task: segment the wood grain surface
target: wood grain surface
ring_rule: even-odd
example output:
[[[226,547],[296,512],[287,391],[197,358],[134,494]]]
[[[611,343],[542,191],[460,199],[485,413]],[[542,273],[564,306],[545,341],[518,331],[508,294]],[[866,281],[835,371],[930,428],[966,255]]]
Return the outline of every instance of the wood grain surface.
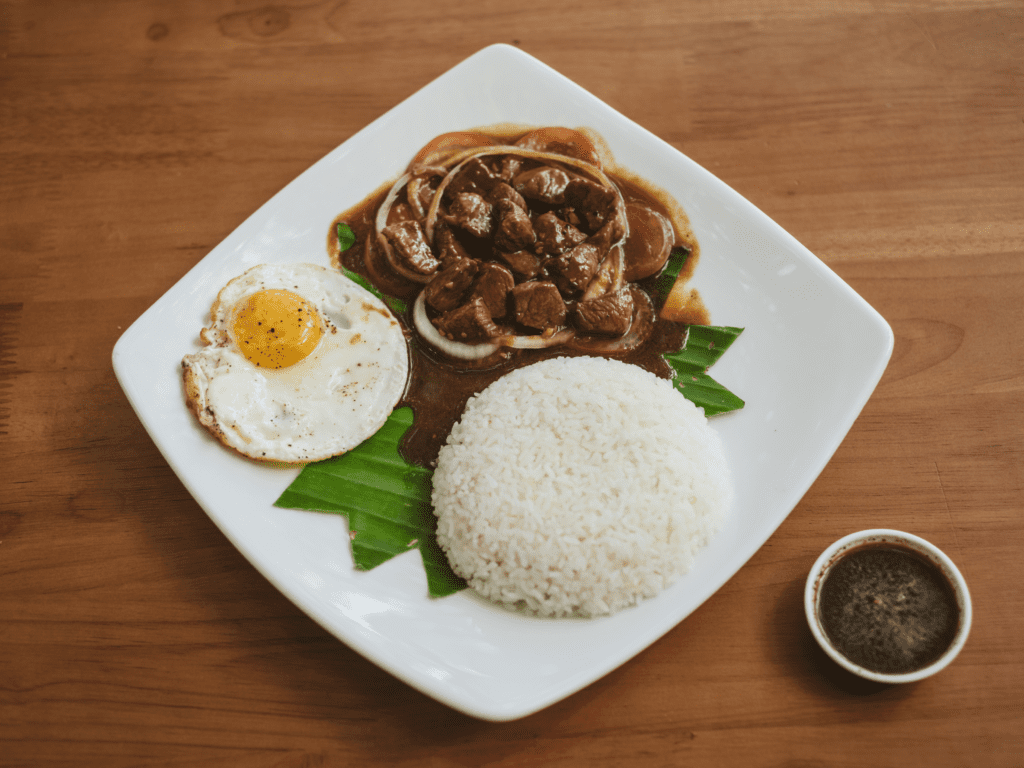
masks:
[[[0,766],[678,766],[1022,766],[1024,762],[1024,8],[1020,0],[789,1],[497,2],[166,0],[93,2],[9,0],[0,8]],[[460,715],[397,681],[330,636],[266,582],[212,524],[166,464],[130,408],[111,371],[111,347],[134,320],[264,201],[343,140],[470,54],[495,41],[516,45],[555,68],[718,175],[817,254],[886,318],[897,336],[893,358],[875,394],[828,466],[774,536],[721,591],[653,646],[587,689],[526,719],[495,725]],[[907,529],[941,546],[966,574],[976,604],[972,635],[957,662],[934,678],[906,687],[870,686],[840,671],[815,647],[802,615],[803,579],[822,548],[848,532],[875,526]]]

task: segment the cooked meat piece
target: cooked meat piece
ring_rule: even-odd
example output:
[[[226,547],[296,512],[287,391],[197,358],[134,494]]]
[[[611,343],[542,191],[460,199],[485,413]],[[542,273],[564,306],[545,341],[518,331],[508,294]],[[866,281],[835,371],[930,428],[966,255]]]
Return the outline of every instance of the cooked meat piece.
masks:
[[[510,253],[526,249],[536,241],[536,236],[530,218],[526,211],[507,200],[500,200],[495,207],[498,224],[494,237],[494,245],[498,250]]]
[[[391,246],[393,252],[403,267],[414,273],[424,275],[431,275],[439,269],[440,263],[433,253],[425,238],[421,225],[415,221],[403,221],[389,225],[382,230],[383,235]]]
[[[473,282],[479,270],[479,263],[472,259],[456,258],[448,261],[426,286],[425,291],[425,301],[433,308],[441,312],[447,312],[458,306]]]
[[[451,225],[456,226],[477,237],[483,238],[491,234],[493,226],[491,204],[486,202],[481,195],[470,192],[457,194],[443,217]]]
[[[586,333],[605,334],[619,337],[628,331],[632,323],[634,304],[632,294],[627,287],[616,292],[607,294],[591,301],[580,302],[576,305],[573,315],[573,322],[579,330]]]
[[[508,184],[501,181],[493,187],[487,195],[485,199],[493,205],[495,205],[502,200],[507,200],[523,210],[527,212],[528,208],[523,197]]]
[[[568,173],[560,169],[548,166],[543,166],[520,173],[516,176],[513,183],[516,190],[527,198],[554,205],[564,202],[566,188],[570,181],[570,177]]]
[[[669,258],[675,239],[675,233],[671,223],[664,215],[639,203],[631,203],[626,206],[626,216],[629,223],[629,235],[625,244],[625,261],[624,280],[633,282],[660,272]]]
[[[481,342],[500,335],[501,331],[493,322],[482,298],[476,297],[469,302],[446,313],[434,322],[440,333],[449,339],[455,341],[469,343]]]
[[[514,303],[516,321],[525,326],[539,330],[558,327],[564,323],[566,315],[566,307],[557,287],[551,282],[541,281],[523,283],[516,286],[511,291]]]
[[[513,275],[505,266],[492,262],[481,264],[472,295],[482,298],[492,318],[501,318],[507,313],[508,303],[508,295],[514,286],[515,282]]]
[[[451,259],[470,258],[470,254],[452,231],[449,225],[443,219],[438,219],[435,224],[434,235],[434,242],[441,264],[447,264]]]
[[[484,195],[497,183],[501,180],[481,158],[476,157],[467,161],[451,180],[445,192],[449,200],[454,200],[459,194],[469,192]]]
[[[548,267],[571,285],[570,291],[584,291],[607,252],[607,248],[602,248],[593,242],[585,241],[568,250],[548,263]],[[562,284],[563,289],[567,288]]]
[[[612,222],[608,222],[595,233],[587,238],[587,242],[595,245],[601,250],[608,250],[616,239],[614,229]]]
[[[581,218],[577,213],[574,208],[570,206],[566,206],[558,211],[558,216],[566,222],[579,229],[583,227],[583,222]]]
[[[514,273],[526,279],[530,279],[534,277],[540,272],[541,266],[541,262],[537,255],[528,250],[523,250],[509,253],[504,251],[496,250],[495,253],[500,258],[511,268]]]
[[[583,178],[575,178],[568,182],[564,192],[564,200],[567,206],[572,207],[581,222],[580,226],[590,233],[596,233],[615,213],[618,200],[614,190]]]
[[[533,226],[543,253],[550,255],[558,255],[586,239],[586,235],[575,227],[559,218],[551,211],[536,218],[533,222]]]
[[[500,177],[506,181],[510,181],[518,174],[522,164],[522,159],[514,155],[507,155],[502,157],[501,162],[501,166]]]

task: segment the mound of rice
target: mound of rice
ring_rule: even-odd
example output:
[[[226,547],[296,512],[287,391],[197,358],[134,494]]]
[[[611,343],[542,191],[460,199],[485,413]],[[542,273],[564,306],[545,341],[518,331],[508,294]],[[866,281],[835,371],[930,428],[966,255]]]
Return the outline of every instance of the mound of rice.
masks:
[[[726,514],[731,496],[730,480],[720,440],[699,409],[664,380],[636,366],[601,358],[555,358],[513,371],[472,398],[441,451],[433,478],[433,506],[438,519],[438,539],[454,570],[484,597],[544,616],[609,614],[655,595],[689,569],[696,553],[709,541]]]

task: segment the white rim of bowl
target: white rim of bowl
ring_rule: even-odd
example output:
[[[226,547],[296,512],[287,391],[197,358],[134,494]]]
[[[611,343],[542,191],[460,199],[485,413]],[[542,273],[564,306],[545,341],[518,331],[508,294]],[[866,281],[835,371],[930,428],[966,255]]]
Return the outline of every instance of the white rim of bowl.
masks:
[[[882,683],[896,684],[914,682],[935,674],[950,664],[964,646],[972,624],[972,604],[966,580],[951,559],[939,548],[922,538],[906,532],[890,529],[869,529],[846,535],[833,543],[819,556],[811,569],[805,586],[804,599],[805,614],[811,631],[819,645],[833,661],[854,674],[866,679]],[[902,544],[923,555],[940,568],[954,589],[960,610],[960,622],[954,639],[944,654],[927,666],[913,672],[897,674],[875,672],[853,662],[836,650],[825,634],[818,616],[818,603],[819,587],[828,571],[843,553],[858,546],[871,543],[887,543]]]

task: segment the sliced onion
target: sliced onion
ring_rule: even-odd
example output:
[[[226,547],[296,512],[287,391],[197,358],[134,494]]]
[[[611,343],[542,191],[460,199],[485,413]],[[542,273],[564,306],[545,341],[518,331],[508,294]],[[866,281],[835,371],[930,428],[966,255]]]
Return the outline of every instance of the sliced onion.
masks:
[[[465,360],[476,360],[484,358],[499,350],[501,346],[501,341],[495,341],[476,344],[469,344],[453,341],[441,335],[427,316],[425,304],[425,292],[420,292],[416,299],[413,309],[413,319],[416,329],[425,340],[446,354],[452,357]]]
[[[432,165],[414,165],[404,174],[396,180],[378,209],[375,221],[375,228],[378,234],[387,226],[387,221],[392,208],[398,199],[403,189],[414,183],[419,184],[423,178],[433,176],[443,176],[448,172],[448,168],[444,166]],[[409,204],[421,220],[425,215],[422,204],[411,191],[407,189],[407,196]]]
[[[594,277],[588,285],[581,301],[590,301],[605,295],[620,290],[625,283],[624,278],[624,251],[621,244],[616,244],[610,248],[605,258],[600,264]]]
[[[406,188],[407,192],[406,196],[409,204],[417,218],[421,220],[425,217],[426,213],[419,198],[419,187],[422,182],[422,177],[414,177],[409,180]]]
[[[443,336],[430,321],[426,313],[425,292],[420,292],[413,306],[413,319],[416,329],[425,340],[449,356],[465,360],[476,360],[485,358],[503,347],[518,349],[544,349],[564,344],[574,338],[575,330],[567,328],[554,332],[528,336],[509,335],[497,338],[489,342],[470,344],[454,341]]]
[[[429,179],[436,176],[443,177],[447,174],[447,167],[433,165],[412,165],[409,170],[409,180],[406,186],[406,197],[418,220],[423,220],[427,214],[420,196],[420,187]]]
[[[387,220],[391,210],[402,189],[412,177],[412,173],[405,173],[392,186],[377,212],[375,223],[375,229],[379,237],[387,224]]]
[[[567,328],[550,334],[545,334],[529,336],[507,336],[502,342],[505,346],[518,349],[540,349],[554,347],[570,341],[575,335],[575,330]]]

